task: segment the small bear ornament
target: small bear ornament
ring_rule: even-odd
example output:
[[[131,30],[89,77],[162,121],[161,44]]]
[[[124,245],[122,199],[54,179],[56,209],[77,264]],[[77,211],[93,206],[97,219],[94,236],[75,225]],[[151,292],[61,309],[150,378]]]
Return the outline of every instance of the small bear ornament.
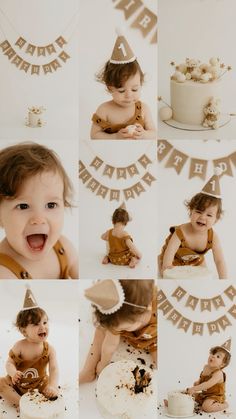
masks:
[[[204,112],[204,119],[202,124],[204,127],[208,127],[213,129],[217,129],[219,126],[219,119],[220,115],[219,106],[219,100],[214,98],[211,98],[203,110]]]

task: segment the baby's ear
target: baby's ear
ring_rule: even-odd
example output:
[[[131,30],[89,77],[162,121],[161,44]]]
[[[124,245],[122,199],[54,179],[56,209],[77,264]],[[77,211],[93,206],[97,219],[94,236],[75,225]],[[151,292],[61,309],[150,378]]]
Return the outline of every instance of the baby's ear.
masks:
[[[26,331],[24,327],[20,327],[19,330],[21,334],[25,337],[26,337]]]

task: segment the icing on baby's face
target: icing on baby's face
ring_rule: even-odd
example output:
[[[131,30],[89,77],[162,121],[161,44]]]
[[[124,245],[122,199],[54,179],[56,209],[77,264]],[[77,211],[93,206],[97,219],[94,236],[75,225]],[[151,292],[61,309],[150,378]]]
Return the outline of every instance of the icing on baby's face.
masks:
[[[118,105],[124,108],[130,107],[130,106],[134,105],[134,103],[138,101],[140,97],[141,85],[140,74],[138,71],[135,75],[131,76],[123,83],[121,87],[117,88],[113,86],[109,86],[109,91],[111,94],[114,102]]]

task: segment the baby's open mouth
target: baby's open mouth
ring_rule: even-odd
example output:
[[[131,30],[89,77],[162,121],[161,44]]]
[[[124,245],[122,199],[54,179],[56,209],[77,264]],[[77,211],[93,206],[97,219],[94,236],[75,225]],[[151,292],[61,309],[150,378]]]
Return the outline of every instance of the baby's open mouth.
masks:
[[[44,331],[43,333],[39,333],[38,336],[42,337],[46,337],[46,333]]]
[[[199,222],[198,220],[197,224],[200,226],[205,226],[205,223]]]
[[[46,242],[48,236],[45,234],[31,234],[26,237],[28,244],[31,249],[35,251],[39,251],[43,249]]]

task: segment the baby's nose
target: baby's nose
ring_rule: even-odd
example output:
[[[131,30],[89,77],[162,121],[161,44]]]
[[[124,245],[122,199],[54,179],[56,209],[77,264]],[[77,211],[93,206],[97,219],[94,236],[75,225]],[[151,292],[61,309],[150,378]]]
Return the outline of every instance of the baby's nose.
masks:
[[[39,215],[34,215],[36,216],[31,217],[30,222],[31,225],[37,225],[44,224],[45,222],[45,218]]]

